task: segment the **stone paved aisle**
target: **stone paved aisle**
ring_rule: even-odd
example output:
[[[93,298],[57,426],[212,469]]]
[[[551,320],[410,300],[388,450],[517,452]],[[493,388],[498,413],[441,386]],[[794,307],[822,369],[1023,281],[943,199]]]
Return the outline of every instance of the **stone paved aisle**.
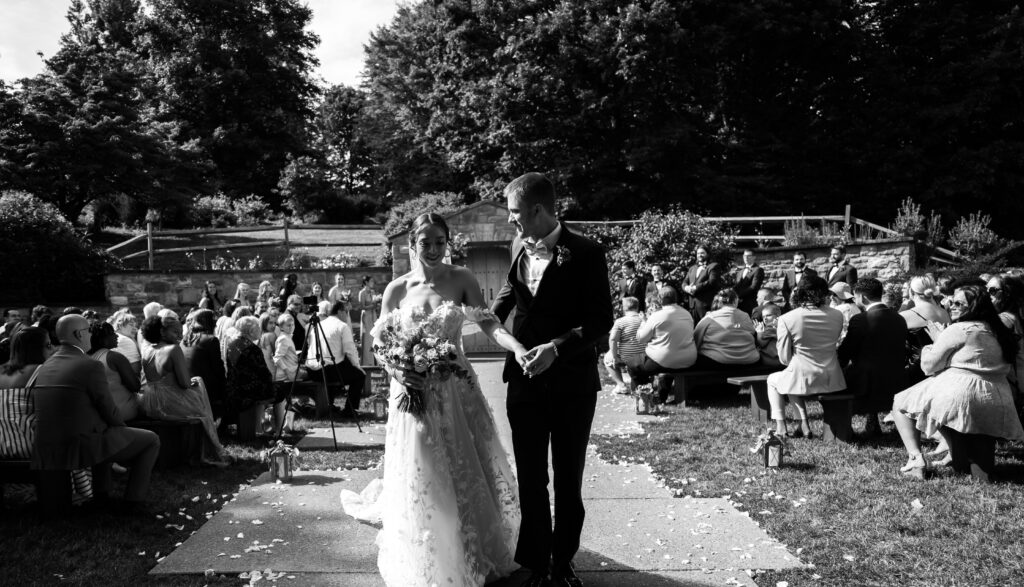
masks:
[[[724,499],[674,498],[669,490],[657,483],[646,466],[603,463],[591,450],[584,486],[587,515],[581,550],[576,560],[581,577],[589,587],[624,586],[678,587],[722,585],[756,586],[745,571],[749,569],[777,569],[801,566],[797,558]],[[363,587],[383,585],[376,571],[375,528],[353,521],[342,514],[337,496],[343,487],[357,491],[378,475],[380,471],[301,471],[292,484],[273,484],[263,475],[150,572],[173,580],[173,575],[201,573],[208,569],[229,575],[271,569],[275,581],[260,580],[254,584],[291,586],[310,585]],[[640,433],[639,421],[649,417],[634,416],[629,399],[603,391],[599,399],[593,434]],[[504,388],[500,381],[500,361],[475,360],[483,389],[495,411],[502,442],[510,448],[510,433],[504,413]],[[517,587],[524,577],[519,573],[493,587]]]

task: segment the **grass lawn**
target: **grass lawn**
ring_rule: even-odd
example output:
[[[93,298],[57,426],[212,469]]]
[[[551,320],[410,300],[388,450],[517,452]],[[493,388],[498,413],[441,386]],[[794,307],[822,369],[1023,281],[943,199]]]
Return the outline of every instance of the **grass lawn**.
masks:
[[[241,489],[267,468],[258,455],[267,443],[238,444],[226,439],[226,450],[236,461],[225,469],[206,467],[184,467],[154,472],[150,493],[152,515],[128,517],[77,508],[69,518],[54,520],[42,517],[34,501],[34,491],[13,491],[8,487],[6,504],[0,514],[0,585],[74,585],[97,586],[130,585],[238,585],[242,582],[235,576],[206,578],[201,575],[154,578],[147,574],[159,558],[169,553],[195,531]],[[382,448],[344,451],[304,451],[301,456],[303,469],[369,468],[381,462]],[[115,495],[120,495],[121,488],[115,488]]]
[[[903,477],[899,472],[907,457],[895,430],[889,425],[880,439],[870,442],[825,444],[819,438],[787,441],[784,467],[776,472],[766,472],[758,456],[749,451],[761,429],[750,417],[745,395],[727,402],[701,403],[684,409],[673,405],[666,420],[644,425],[646,435],[593,438],[604,460],[647,463],[679,496],[727,497],[812,567],[808,570],[772,571],[759,574],[755,580],[763,587],[785,581],[792,587],[803,585],[986,585],[1024,585],[1024,448],[1017,444],[997,447],[997,473],[1004,481],[986,486],[944,470],[925,482]],[[821,432],[820,409],[812,414],[812,431]],[[863,429],[863,418],[854,417],[855,432]]]

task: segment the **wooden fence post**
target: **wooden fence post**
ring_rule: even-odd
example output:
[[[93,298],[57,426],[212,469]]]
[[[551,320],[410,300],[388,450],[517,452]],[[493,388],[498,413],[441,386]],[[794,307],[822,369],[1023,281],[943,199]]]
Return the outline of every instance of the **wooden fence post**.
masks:
[[[285,260],[289,257],[289,221],[286,217],[283,221],[284,237]]]
[[[150,271],[154,270],[154,254],[153,231],[153,225],[151,221],[147,221],[147,240],[148,262],[148,267]]]

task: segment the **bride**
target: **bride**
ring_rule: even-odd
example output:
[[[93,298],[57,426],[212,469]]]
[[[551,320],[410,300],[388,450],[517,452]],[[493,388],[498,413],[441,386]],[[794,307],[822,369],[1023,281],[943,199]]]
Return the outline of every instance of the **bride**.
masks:
[[[529,353],[486,308],[479,285],[470,270],[443,263],[451,233],[443,217],[432,213],[417,217],[408,235],[414,255],[413,270],[389,283],[383,295],[382,313],[372,332],[376,346],[383,343],[382,334],[386,327],[408,332],[421,327],[425,333],[456,345],[457,363],[466,373],[444,379],[386,366],[392,377],[386,433],[383,484],[376,480],[359,494],[344,490],[341,497],[345,511],[354,518],[383,525],[377,537],[379,570],[386,584],[391,587],[421,585],[479,586],[509,574],[518,566],[513,562],[520,520],[517,487],[507,453],[500,445],[492,415],[460,343],[463,321],[473,321],[500,346],[514,352],[522,365]],[[422,409],[408,411],[407,398],[417,393],[422,399]]]

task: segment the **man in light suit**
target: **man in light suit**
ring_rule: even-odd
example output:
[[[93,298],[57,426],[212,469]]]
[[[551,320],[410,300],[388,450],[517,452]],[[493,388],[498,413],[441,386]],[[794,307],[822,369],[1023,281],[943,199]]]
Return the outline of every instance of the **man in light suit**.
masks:
[[[808,277],[818,275],[816,271],[806,266],[806,254],[801,251],[796,251],[793,256],[793,267],[785,271],[781,291],[785,305],[785,310],[790,309],[790,296],[792,292],[801,281]]]
[[[645,278],[636,273],[636,264],[633,260],[628,260],[623,263],[623,278],[618,282],[619,300],[629,297],[633,297],[637,299],[639,303],[638,311],[642,314],[646,311],[646,302],[645,297],[647,289],[647,282]]]
[[[152,469],[158,457],[160,445],[159,437],[151,431],[127,427],[121,418],[109,392],[104,365],[85,354],[84,350],[90,346],[89,322],[81,315],[68,315],[60,318],[55,326],[60,348],[39,368],[34,387],[37,421],[37,430],[32,468],[45,471],[64,471],[92,467],[94,491],[98,498],[108,497],[111,486],[111,464],[116,462],[129,468],[130,472],[124,498],[129,511],[136,508],[146,499]]]
[[[742,254],[744,266],[737,269],[733,288],[739,298],[738,309],[750,314],[757,305],[756,296],[761,287],[764,280],[764,269],[756,263],[756,258],[752,250],[746,249]]]
[[[877,279],[867,278],[858,281],[853,288],[855,301],[864,311],[850,318],[847,333],[838,350],[839,361],[845,366],[845,375],[849,391],[859,398],[854,405],[856,413],[866,413],[865,436],[877,435],[881,429],[876,414],[891,411],[894,395],[907,387],[905,348],[908,331],[905,318],[882,302],[883,286]]]
[[[614,321],[605,254],[599,244],[568,229],[556,216],[554,185],[541,173],[528,173],[510,182],[505,190],[511,223],[518,232],[512,246],[512,263],[505,283],[490,308],[503,323],[514,308],[513,336],[530,350],[522,364],[509,352],[502,377],[508,383],[507,408],[518,475],[522,519],[515,560],[531,572],[524,587],[582,587],[571,563],[579,548],[585,512],[581,494],[584,466],[600,383],[595,345],[607,337]],[[548,491],[548,455],[550,450],[554,492],[554,521],[553,525]]]
[[[714,297],[720,290],[722,286],[721,271],[718,264],[710,261],[707,246],[698,246],[695,253],[697,263],[689,269],[683,283],[683,291],[690,296],[689,306],[694,322],[698,322],[709,310]]]
[[[844,282],[853,286],[858,281],[858,276],[856,268],[852,266],[846,256],[845,246],[837,245],[830,250],[830,266],[827,272],[827,281],[830,288],[838,282]]]

